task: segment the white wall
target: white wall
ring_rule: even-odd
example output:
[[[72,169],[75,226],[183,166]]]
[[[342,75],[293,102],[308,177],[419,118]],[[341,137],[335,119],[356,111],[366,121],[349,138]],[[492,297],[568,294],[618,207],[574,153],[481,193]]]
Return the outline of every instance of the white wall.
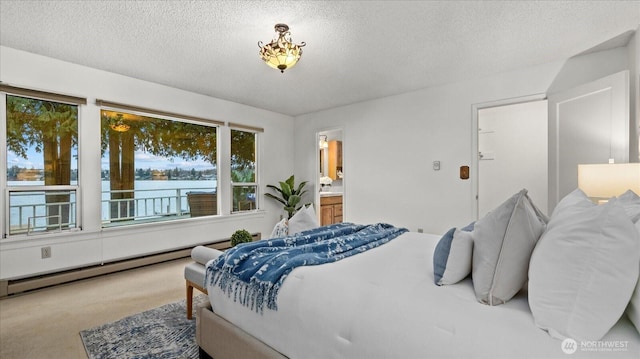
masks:
[[[409,228],[414,231],[421,227],[425,232],[442,233],[454,226],[465,225],[474,219],[473,209],[475,205],[472,188],[472,180],[459,180],[459,166],[472,164],[472,105],[522,97],[559,90],[628,69],[629,50],[638,53],[637,48],[629,46],[576,57],[563,62],[550,63],[485,78],[450,84],[308,114],[296,117],[295,168],[297,176],[310,177],[315,173],[315,161],[310,160],[315,154],[315,133],[323,129],[338,127],[344,128],[345,203],[344,210],[344,221],[363,223],[382,221]],[[441,171],[433,171],[431,163],[436,160],[441,161]],[[471,177],[476,175],[472,166]]]
[[[34,236],[24,240],[0,240],[0,279],[11,279],[56,271],[190,246],[227,238],[237,229],[242,228],[268,236],[283,210],[275,202],[261,197],[263,211],[212,218],[193,218],[178,222],[169,222],[101,230],[100,221],[100,109],[95,104],[96,98],[143,107],[222,121],[227,121],[265,128],[260,138],[261,150],[259,157],[261,193],[267,184],[276,183],[294,172],[293,142],[294,118],[287,116],[231,102],[209,97],[32,54],[0,46],[0,81],[11,85],[88,98],[88,104],[80,108],[79,176],[82,193],[82,232]],[[41,246],[52,246],[52,258],[41,260]],[[228,182],[221,171],[219,181],[221,186]],[[0,173],[6,173],[6,163],[0,163]],[[1,192],[0,202],[4,203],[5,191]]]
[[[559,112],[554,101],[560,98],[563,106],[571,106],[574,102],[568,100],[575,91],[576,104],[582,101],[592,106],[595,100],[581,96],[579,89],[584,88],[589,89],[591,84],[596,84],[605,81],[604,87],[613,93],[618,93],[619,88],[607,84],[605,79],[627,71],[631,74],[634,67],[631,53],[636,51],[634,45],[638,40],[635,34],[628,46],[576,56],[566,61],[547,92],[549,99],[549,176],[549,214],[563,196],[577,186],[577,165],[561,168],[563,163],[606,163],[608,158],[614,157],[618,161],[626,161],[637,156],[637,150],[631,146],[634,142],[633,137],[634,130],[613,131],[611,119],[616,118],[615,123],[628,120],[624,116],[628,115],[629,129],[638,121],[635,113],[619,113],[615,108],[603,110],[609,115],[600,117],[605,123],[595,123],[599,120],[593,117],[591,126],[584,126],[584,122],[577,116],[572,125],[565,121],[556,122],[556,116]],[[593,96],[599,96],[604,100],[618,101],[619,97],[606,93],[599,93],[592,88]],[[626,85],[630,95],[638,97],[630,80]],[[629,95],[625,105],[631,110],[635,106],[627,104],[639,101]],[[556,138],[565,138],[559,145],[564,151],[556,152]],[[584,129],[596,133],[598,137],[585,133]],[[621,156],[615,149],[626,148]],[[581,123],[582,127],[574,127]],[[580,149],[590,149],[581,152]],[[566,110],[561,114],[568,114]],[[611,154],[612,144],[614,152]]]
[[[297,176],[310,177],[315,173],[315,161],[308,160],[315,155],[314,139],[316,131],[337,127],[344,128],[343,148],[345,173],[345,221],[360,223],[385,222],[415,230],[422,228],[426,232],[441,233],[454,226],[466,225],[473,220],[472,193],[471,181],[459,179],[459,166],[471,165],[472,105],[545,92],[563,63],[552,63],[482,79],[445,85],[300,116],[296,118],[295,168]],[[441,171],[434,171],[431,164],[436,160],[441,161]]]
[[[631,37],[627,46],[578,56],[568,59],[547,92],[552,93],[562,91],[625,70],[629,70],[630,74],[629,90],[630,94],[630,123],[629,162],[639,162],[639,156],[640,114],[640,45],[639,26],[636,31]],[[638,135],[633,136],[634,132]]]
[[[230,121],[263,127],[261,159],[261,188],[296,173],[296,181],[309,180],[312,188],[317,174],[316,132],[327,129],[344,128],[345,220],[360,223],[383,221],[414,230],[422,227],[426,232],[441,233],[453,226],[465,225],[474,219],[471,180],[458,179],[459,166],[472,164],[472,105],[547,92],[569,84],[555,79],[563,66],[562,62],[546,64],[485,78],[450,84],[299,116],[294,121],[291,117],[31,54],[0,46],[0,81],[13,85],[79,96],[88,97],[89,104],[81,109],[80,143],[84,215],[82,233],[34,237],[26,241],[0,241],[0,279],[15,278],[50,272],[193,245],[227,237],[238,227],[268,235],[282,212],[279,206],[262,198],[264,212],[211,219],[194,218],[182,223],[167,223],[100,231],[99,206],[90,200],[99,187],[100,149],[92,143],[99,143],[99,108],[93,104],[96,98],[223,121]],[[614,72],[616,67],[635,67],[635,86],[637,95],[640,52],[636,35],[628,49],[609,51],[589,59],[589,65],[571,72],[571,81],[600,77]],[[52,246],[52,259],[40,259],[40,246]],[[436,160],[441,161],[441,171],[433,171],[431,163]],[[638,101],[636,97],[636,115],[630,119],[637,124]]]

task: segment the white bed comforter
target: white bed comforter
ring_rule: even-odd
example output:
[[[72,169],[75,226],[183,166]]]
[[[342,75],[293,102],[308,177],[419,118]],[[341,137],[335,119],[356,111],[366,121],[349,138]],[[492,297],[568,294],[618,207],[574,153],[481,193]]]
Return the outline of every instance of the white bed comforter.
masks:
[[[604,358],[640,358],[640,336],[625,314],[602,341],[626,346],[615,351],[592,347],[595,343],[587,343],[590,347],[578,345],[578,350],[572,354],[564,354],[560,342],[535,326],[525,293],[521,293],[504,305],[490,307],[476,301],[471,280],[467,279],[455,285],[439,287],[434,284],[432,263],[433,251],[440,236],[408,232],[380,247],[335,263],[317,266],[295,268],[284,282],[278,297],[278,311],[265,310],[262,316],[228,298],[217,286],[207,288],[214,312],[290,358],[571,358],[581,357]]]

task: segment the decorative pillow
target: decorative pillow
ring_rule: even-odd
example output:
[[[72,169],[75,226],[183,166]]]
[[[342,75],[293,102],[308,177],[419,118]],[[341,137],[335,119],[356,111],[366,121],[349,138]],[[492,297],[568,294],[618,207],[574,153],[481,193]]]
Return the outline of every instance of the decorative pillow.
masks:
[[[436,285],[441,285],[441,280],[445,272],[450,252],[451,252],[451,246],[456,229],[455,227],[447,231],[439,241],[436,246],[434,252],[433,259],[434,281]]]
[[[278,238],[287,236],[289,231],[288,222],[289,221],[285,218],[284,218],[276,224],[269,238]]]
[[[433,261],[434,273],[435,285],[445,285],[454,284],[460,281],[466,277],[471,273],[471,267],[473,243],[471,231],[473,228],[473,222],[471,225],[460,229],[452,228],[444,235],[435,248]]]
[[[637,223],[640,219],[640,197],[636,193],[631,190],[627,190],[627,191],[618,197],[619,202],[623,207],[628,216],[632,222]]]
[[[307,230],[319,227],[318,220],[314,210],[313,205],[303,206],[289,221],[289,229],[288,234],[291,235]]]
[[[616,198],[603,205],[595,205],[582,193],[575,191],[568,196],[572,205],[560,202],[552,216],[547,229],[532,254],[529,273],[529,303],[536,325],[558,339],[570,338],[576,340],[600,340],[622,316],[636,286],[640,269],[640,238],[637,230]],[[579,196],[584,196],[584,200],[575,201]]]
[[[558,212],[562,211],[566,208],[570,208],[576,206],[585,206],[590,207],[595,205],[581,189],[576,189],[570,193],[563,198],[556,206],[553,213],[552,213],[551,217],[555,216],[557,211]]]
[[[627,315],[631,321],[635,326],[638,332],[640,333],[640,278],[636,285],[631,299],[627,308]],[[640,237],[640,219],[635,225],[637,231]]]
[[[528,266],[531,254],[546,225],[547,217],[538,210],[527,195],[527,190],[523,189],[477,222],[473,234],[473,254],[472,275],[476,298],[482,303],[490,305],[497,305],[505,303],[524,287],[527,281]]]

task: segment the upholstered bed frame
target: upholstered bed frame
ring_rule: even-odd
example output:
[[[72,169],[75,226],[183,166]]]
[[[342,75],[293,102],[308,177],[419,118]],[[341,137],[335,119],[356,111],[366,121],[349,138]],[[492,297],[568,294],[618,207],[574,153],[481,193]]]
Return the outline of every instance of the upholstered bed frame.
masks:
[[[197,306],[196,323],[196,341],[200,349],[200,358],[231,359],[244,359],[248,358],[257,359],[287,359],[283,355],[231,323],[216,314],[212,311],[210,303],[206,302],[201,305]]]

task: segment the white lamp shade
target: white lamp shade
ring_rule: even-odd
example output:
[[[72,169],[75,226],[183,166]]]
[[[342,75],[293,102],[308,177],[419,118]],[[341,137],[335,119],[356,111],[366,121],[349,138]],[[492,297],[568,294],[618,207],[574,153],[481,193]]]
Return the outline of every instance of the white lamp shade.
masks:
[[[578,165],[578,187],[588,196],[594,198],[609,198],[621,195],[629,189],[640,195],[640,163],[619,163],[617,164],[590,164]]]

